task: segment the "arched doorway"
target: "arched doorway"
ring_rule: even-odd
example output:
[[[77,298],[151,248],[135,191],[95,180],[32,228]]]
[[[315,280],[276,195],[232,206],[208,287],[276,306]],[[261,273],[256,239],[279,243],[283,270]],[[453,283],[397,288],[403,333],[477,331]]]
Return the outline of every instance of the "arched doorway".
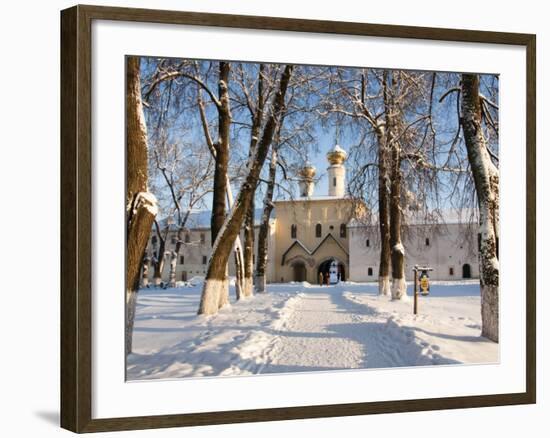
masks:
[[[462,277],[463,279],[467,279],[471,278],[471,266],[468,264],[464,264],[462,267]]]
[[[317,274],[317,278],[319,278],[319,274],[322,273],[324,278],[325,274],[329,272],[331,264],[334,260],[336,260],[336,261],[338,265],[338,271],[340,275],[340,281],[345,281],[346,279],[346,274],[345,265],[337,260],[333,258],[326,260],[320,264],[319,263]]]
[[[297,261],[292,265],[293,269],[293,281],[300,282],[306,281],[306,267],[303,261]]]

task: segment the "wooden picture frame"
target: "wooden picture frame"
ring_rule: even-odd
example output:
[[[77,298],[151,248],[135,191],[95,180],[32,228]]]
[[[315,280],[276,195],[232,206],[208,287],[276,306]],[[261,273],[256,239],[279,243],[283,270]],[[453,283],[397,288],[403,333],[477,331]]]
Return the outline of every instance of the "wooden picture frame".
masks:
[[[297,419],[478,407],[536,403],[536,154],[535,150],[536,130],[536,35],[327,21],[203,13],[88,6],[76,6],[61,12],[61,382],[61,426],[75,432],[90,432]],[[418,39],[522,46],[526,48],[526,155],[527,159],[526,180],[526,311],[526,392],[518,393],[340,404],[167,415],[93,419],[92,414],[92,213],[92,158],[91,154],[92,108],[91,74],[92,68],[91,25],[94,20],[105,20],[206,26],[378,37]]]

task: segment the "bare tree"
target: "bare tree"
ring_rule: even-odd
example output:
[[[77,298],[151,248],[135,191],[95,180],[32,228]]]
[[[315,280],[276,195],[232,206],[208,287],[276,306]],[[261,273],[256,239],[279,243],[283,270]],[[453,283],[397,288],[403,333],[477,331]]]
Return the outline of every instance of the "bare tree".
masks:
[[[155,217],[157,213],[157,202],[155,197],[148,189],[148,169],[147,136],[146,124],[143,113],[140,82],[140,59],[136,57],[127,57],[127,88],[126,93],[127,129],[127,182],[126,205],[126,233],[127,249],[126,272],[126,322],[125,345],[126,354],[132,353],[132,337],[139,284],[139,275],[144,254]]]
[[[239,233],[246,213],[254,196],[261,170],[271,144],[275,130],[280,119],[280,115],[284,108],[286,91],[292,74],[293,66],[288,64],[282,73],[277,90],[270,105],[269,114],[254,154],[250,156],[247,166],[248,172],[242,184],[235,203],[214,243],[212,255],[207,270],[206,280],[204,284],[198,314],[210,314],[217,313],[220,293],[223,293],[224,282],[226,281],[225,268],[235,239]]]
[[[176,287],[176,274],[177,260],[184,244],[184,236],[187,230],[186,225],[191,212],[198,207],[202,206],[204,198],[212,191],[211,187],[213,160],[209,152],[196,145],[182,145],[174,144],[155,151],[156,168],[161,175],[169,194],[173,212],[170,223],[165,226],[167,231],[171,225],[176,229],[175,245],[170,252],[170,260],[169,283],[170,287]],[[165,246],[166,235],[161,241],[161,247]],[[161,235],[157,226],[157,235]]]
[[[211,242],[214,243],[226,217],[226,199],[229,208],[232,208],[233,198],[228,172],[230,144],[230,129],[232,120],[229,89],[229,79],[231,68],[230,63],[220,61],[219,66],[218,91],[218,98],[208,89],[204,82],[193,76],[193,80],[200,86],[197,101],[206,142],[215,160],[215,165],[212,210],[211,227]],[[217,110],[218,116],[218,141],[214,142],[211,135],[204,104],[201,94],[203,90],[206,90]],[[243,291],[244,266],[243,253],[239,237],[234,243],[234,254],[236,274],[236,295],[238,300],[242,295]],[[228,283],[226,279],[219,297],[219,308],[229,303]]]
[[[437,183],[440,167],[436,162],[440,151],[436,150],[435,131],[432,121],[432,105],[435,77],[426,73],[395,70],[357,69],[344,69],[336,68],[331,77],[331,89],[327,94],[327,112],[346,117],[359,132],[360,141],[351,150],[352,175],[348,188],[353,197],[362,197],[368,205],[372,205],[368,198],[377,197],[378,224],[380,239],[379,287],[380,295],[388,295],[391,289],[392,299],[400,299],[406,295],[404,247],[402,243],[402,229],[405,223],[407,209],[437,208]],[[377,187],[377,192],[372,191],[369,187]],[[393,282],[390,288],[390,270]]]
[[[271,152],[271,157],[269,167],[269,174],[267,182],[267,186],[263,201],[263,205],[261,221],[258,237],[258,255],[256,263],[256,269],[254,281],[256,292],[261,293],[266,292],[266,271],[268,259],[269,225],[271,214],[274,207],[273,200],[273,196],[276,179],[277,169],[277,157],[278,155],[276,142],[272,145]]]
[[[389,94],[387,88],[387,81],[378,79],[377,72],[366,69],[352,71],[338,69],[333,77],[335,93],[329,93],[331,101],[329,108],[331,112],[345,115],[366,126],[373,136],[376,147],[374,153],[376,158],[377,178],[376,182],[378,201],[378,225],[380,236],[379,289],[379,295],[390,295],[391,246],[390,241],[390,191],[392,171],[392,155],[390,151],[391,146],[388,140],[387,117],[389,102]],[[361,164],[361,173],[364,174],[373,163]],[[369,81],[369,76],[373,76],[381,84],[372,86]],[[339,102],[334,94],[340,94],[345,98],[344,102]],[[385,80],[388,71],[382,73]],[[364,159],[365,155],[361,150],[361,155]],[[351,104],[351,109],[347,110],[348,105]],[[360,193],[353,193],[356,197]],[[366,145],[360,145],[362,149]]]
[[[213,244],[228,211],[233,202],[233,197],[228,172],[230,144],[230,131],[232,120],[229,86],[231,67],[230,63],[224,62],[215,63],[211,62],[199,63],[195,61],[162,59],[157,62],[148,82],[145,96],[152,96],[162,83],[176,84],[175,89],[181,93],[188,92],[190,104],[187,109],[196,108],[203,131],[206,145],[215,162],[213,186],[211,225],[211,240]],[[238,298],[241,294],[243,262],[242,247],[238,237],[234,244],[237,275],[236,292]],[[216,115],[217,136],[215,140],[211,133],[210,118],[212,113]],[[226,283],[225,292],[220,297],[219,306],[223,306],[229,302],[228,286]],[[217,93],[213,91],[213,84],[215,80],[217,87]],[[208,96],[208,103],[203,98],[203,92]],[[213,112],[209,108],[214,108]]]
[[[162,275],[164,267],[166,251],[166,240],[168,236],[169,231],[169,227],[167,224],[163,230],[156,218],[154,222],[155,228],[155,242],[152,246],[152,251],[153,277],[154,285],[159,286],[162,281]]]
[[[268,97],[264,85],[265,67],[263,63],[259,65],[257,77],[257,85],[256,98],[249,90],[250,86],[247,84],[246,77],[242,63],[240,69],[241,80],[239,81],[245,102],[244,103],[250,114],[251,122],[250,142],[249,151],[249,158],[255,153],[264,120],[264,108],[266,100]],[[246,297],[253,295],[254,286],[253,282],[254,266],[255,240],[255,201],[253,195],[248,209],[245,214],[244,225],[244,249],[243,253],[244,273],[242,295]]]
[[[498,170],[494,163],[484,135],[483,122],[483,115],[488,113],[487,105],[494,104],[480,94],[479,76],[475,74],[463,74],[460,89],[462,95],[461,104],[461,110],[462,114],[461,123],[469,161],[475,185],[479,210],[480,250],[479,254],[481,295],[482,335],[496,342],[499,342],[499,262],[498,258],[499,212],[499,175]],[[487,115],[487,123],[491,123]]]
[[[399,73],[386,70],[383,73],[383,88],[386,130],[390,156],[390,235],[392,278],[392,284],[391,293],[392,299],[402,299],[406,294],[405,267],[405,249],[402,243],[402,210],[401,206],[402,194],[402,171],[401,167],[402,153],[401,145],[396,133],[397,129],[397,119],[400,115],[399,108],[395,105],[396,81],[395,76]]]

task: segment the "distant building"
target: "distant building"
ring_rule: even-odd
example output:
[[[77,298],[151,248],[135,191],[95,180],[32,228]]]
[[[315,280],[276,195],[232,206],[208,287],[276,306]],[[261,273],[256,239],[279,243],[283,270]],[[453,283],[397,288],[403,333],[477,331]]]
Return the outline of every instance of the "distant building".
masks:
[[[378,225],[366,224],[363,218],[366,212],[365,204],[345,196],[346,152],[337,145],[327,154],[328,166],[328,195],[313,197],[316,169],[308,164],[301,170],[300,195],[298,199],[276,201],[270,222],[267,282],[307,281],[318,284],[320,275],[329,272],[331,265],[335,261],[340,281],[378,281],[379,255],[380,248]],[[434,269],[429,275],[436,280],[457,280],[479,277],[478,261],[477,232],[459,217],[444,217],[445,224],[429,224],[412,216],[406,219],[408,226],[404,227],[403,242],[405,249],[407,278],[411,279],[413,265],[428,265]],[[210,232],[210,212],[191,213],[188,222],[188,228],[176,267],[176,279],[186,281],[195,276],[204,276],[211,251]],[[165,251],[171,251],[176,245],[176,230],[170,230],[166,244]],[[157,243],[156,233],[152,233],[147,251],[150,260]],[[168,255],[161,275],[164,282],[168,281],[170,265]],[[261,210],[257,210],[255,221],[256,238],[259,230]],[[234,262],[230,257],[229,274],[234,275]],[[149,272],[149,279],[153,280],[153,268]]]

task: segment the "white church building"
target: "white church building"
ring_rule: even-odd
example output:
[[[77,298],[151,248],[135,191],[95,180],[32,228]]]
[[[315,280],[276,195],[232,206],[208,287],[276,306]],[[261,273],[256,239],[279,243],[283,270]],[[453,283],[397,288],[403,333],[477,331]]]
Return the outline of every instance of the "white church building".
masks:
[[[365,210],[364,204],[345,195],[347,153],[337,145],[327,155],[328,188],[325,196],[313,196],[316,168],[307,164],[300,173],[299,198],[273,201],[275,206],[270,222],[267,279],[268,283],[298,281],[319,282],[320,276],[337,267],[340,280],[360,282],[377,282],[378,278],[380,243],[377,223],[367,224],[358,219]],[[430,277],[435,280],[459,280],[479,277],[478,260],[478,240],[476,227],[464,221],[460,214],[447,214],[436,224],[417,219],[412,215],[404,219],[403,240],[405,251],[407,279],[412,279],[414,265],[431,266]],[[209,223],[210,211],[191,213],[188,228],[176,267],[176,279],[185,281],[195,276],[204,276],[211,250]],[[176,245],[176,230],[170,230],[165,249],[169,254]],[[146,254],[150,260],[157,244],[156,232],[152,232]],[[168,260],[162,272],[162,280],[167,283],[170,269]],[[260,209],[256,213],[256,237],[259,229]],[[230,262],[229,275],[233,275],[235,269]],[[153,281],[153,269],[149,269],[149,279]]]

